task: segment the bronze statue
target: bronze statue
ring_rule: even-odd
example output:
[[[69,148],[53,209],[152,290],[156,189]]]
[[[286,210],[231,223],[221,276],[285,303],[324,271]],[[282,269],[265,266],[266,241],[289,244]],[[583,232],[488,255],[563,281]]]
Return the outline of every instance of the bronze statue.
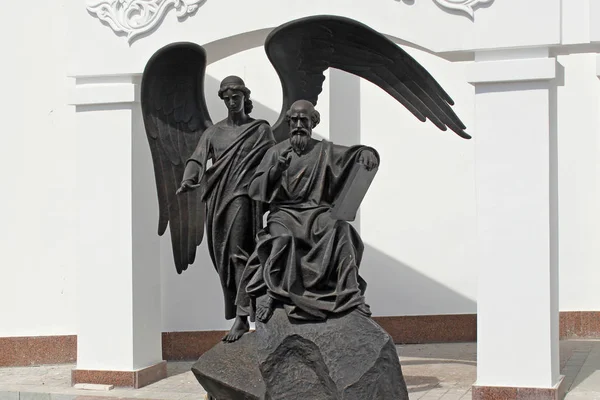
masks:
[[[392,96],[423,122],[428,119],[441,130],[450,129],[461,137],[469,138],[464,125],[452,109],[453,100],[421,65],[387,37],[354,20],[333,16],[313,16],[289,22],[271,31],[265,42],[266,53],[281,81],[283,92],[282,111],[271,129],[266,121],[250,119],[250,92],[239,77],[227,77],[218,92],[229,110],[228,118],[212,126],[205,102],[203,88],[206,57],[203,47],[189,43],[177,43],[159,50],[149,61],[142,79],[142,110],[154,164],[160,210],[158,233],[162,235],[169,224],[176,270],[179,274],[194,262],[196,248],[202,240],[205,221],[211,259],[221,279],[227,316],[235,321],[224,343],[204,354],[192,369],[198,380],[214,398],[286,399],[291,396],[315,399],[409,399],[393,339],[370,318],[370,310],[364,299],[366,282],[358,275],[364,244],[349,223],[380,163],[376,150],[362,145],[347,147],[311,138],[320,118],[315,108],[328,68],[337,68],[369,80]],[[257,317],[256,332],[248,335],[248,317]],[[267,227],[260,224],[268,207]]]
[[[250,92],[239,77],[231,77],[224,79],[219,93],[229,110],[228,118],[212,126],[204,96],[205,51],[201,46],[190,43],[176,43],[159,50],[148,63],[142,78],[142,109],[154,165],[160,211],[158,232],[161,236],[169,225],[176,269],[179,274],[194,262],[197,247],[203,239],[205,219],[211,259],[221,279],[225,301],[225,317],[237,319],[224,341],[235,341],[248,330],[247,303],[236,308],[235,301],[240,277],[248,257],[255,252],[255,234],[260,231],[264,206],[261,202],[282,201],[276,197],[272,199],[255,192],[256,186],[250,187],[250,180],[266,151],[278,142],[277,148],[268,154],[289,157],[293,169],[299,154],[328,151],[335,157],[363,157],[364,162],[371,164],[377,159],[375,151],[346,150],[327,142],[316,144],[310,135],[295,135],[290,139],[287,121],[297,122],[288,111],[297,100],[304,100],[316,106],[328,68],[337,68],[369,80],[387,92],[422,121],[431,120],[441,131],[449,128],[464,138],[469,138],[464,125],[451,108],[453,101],[428,72],[407,53],[383,35],[360,23],[343,17],[315,16],[293,21],[274,29],[265,41],[265,50],[281,81],[283,92],[282,110],[271,130],[267,122],[250,118]],[[309,301],[312,305],[290,311],[293,316],[303,310],[318,318],[326,307],[339,311],[363,303],[364,282],[353,272],[353,282],[344,287],[352,292],[344,301],[334,300],[324,303],[314,298]],[[322,187],[323,203],[315,206],[330,206],[330,196],[337,187]],[[259,312],[259,318],[268,318],[269,304]],[[268,248],[260,237],[259,255]],[[355,232],[349,229],[344,235],[354,240]],[[339,228],[323,220],[323,228]],[[287,290],[280,300],[295,294]],[[283,176],[285,165],[276,164]],[[352,255],[359,257],[362,250],[357,248]],[[273,231],[268,233],[278,238],[282,233]],[[214,164],[207,170],[207,163],[211,158]],[[296,232],[288,226],[296,234],[307,236],[308,232]],[[316,125],[312,123],[304,129],[311,129]],[[304,109],[314,116],[316,111]],[[369,307],[361,305],[366,314]]]
[[[222,80],[218,94],[228,108],[228,117],[212,126],[205,131],[195,151],[187,162],[181,186],[176,194],[185,193],[200,187],[202,194],[202,200],[206,205],[206,228],[210,257],[219,275],[224,295],[226,320],[235,318],[234,325],[223,340],[234,341],[249,330],[248,315],[237,310],[235,303],[238,285],[249,256],[253,251],[255,246],[254,238],[262,225],[263,208],[262,203],[251,200],[248,196],[247,189],[249,181],[266,150],[275,143],[269,124],[263,120],[256,120],[248,116],[252,109],[249,90],[241,78],[233,75]],[[207,169],[207,161],[212,159],[212,166]]]
[[[320,121],[319,113],[309,101],[300,100],[293,103],[287,114],[291,137],[268,150],[250,183],[249,195],[253,200],[271,204],[265,230],[261,231],[254,256],[247,267],[238,295],[238,304],[249,312],[253,311],[251,297],[257,298],[267,294],[257,306],[256,317],[260,322],[266,322],[272,314],[275,300],[283,304],[290,318],[305,320],[324,320],[329,316],[357,309],[365,315],[370,315],[370,310],[364,300],[366,283],[360,276],[358,271],[364,246],[357,232],[348,222],[335,219],[332,215],[332,206],[351,172],[357,163],[369,170],[379,167],[379,156],[375,150],[366,146],[344,147],[325,140],[320,141],[312,138],[312,131]]]

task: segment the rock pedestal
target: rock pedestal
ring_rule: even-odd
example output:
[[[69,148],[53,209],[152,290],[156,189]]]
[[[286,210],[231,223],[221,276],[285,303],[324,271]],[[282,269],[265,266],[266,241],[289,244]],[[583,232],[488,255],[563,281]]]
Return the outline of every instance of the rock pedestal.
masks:
[[[192,368],[193,373],[205,390],[217,400],[264,400],[265,387],[258,366],[258,358],[256,338],[256,333],[252,332],[243,336],[240,340],[232,343],[221,342],[202,355]]]
[[[217,400],[243,400],[247,399],[274,400],[304,399],[319,400],[408,400],[408,394],[395,346],[390,336],[370,318],[356,312],[328,319],[324,322],[309,322],[301,323],[290,321],[282,309],[276,309],[271,319],[265,324],[257,323],[256,331],[233,343],[220,343],[201,357],[192,369],[202,386]]]

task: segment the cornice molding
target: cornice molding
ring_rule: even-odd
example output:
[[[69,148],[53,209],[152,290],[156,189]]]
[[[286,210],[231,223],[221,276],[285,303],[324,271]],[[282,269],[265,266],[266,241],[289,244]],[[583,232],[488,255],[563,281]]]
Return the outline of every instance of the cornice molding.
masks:
[[[195,14],[198,9],[206,0],[88,0],[87,9],[92,15],[105,22],[117,33],[125,33],[129,44],[137,37],[158,27],[168,12],[175,8],[178,19],[184,19]]]
[[[551,57],[547,58],[509,59],[503,60],[477,61],[468,65],[466,73],[466,77],[468,82],[474,85],[480,84],[501,83],[521,82],[526,81],[548,81],[556,78],[557,74],[557,63],[555,58]]]
[[[193,15],[207,0],[87,0],[87,9],[89,13],[107,24],[117,33],[124,33],[129,43],[139,36],[156,29],[171,10],[175,9],[177,17],[181,20]],[[441,7],[445,9],[463,12],[474,19],[474,11],[477,6],[491,3],[495,0],[433,0]]]

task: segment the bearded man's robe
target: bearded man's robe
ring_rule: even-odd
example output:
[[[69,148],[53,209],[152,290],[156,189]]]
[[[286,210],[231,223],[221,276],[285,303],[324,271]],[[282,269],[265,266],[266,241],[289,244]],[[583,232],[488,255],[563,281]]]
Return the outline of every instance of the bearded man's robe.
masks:
[[[362,151],[367,149],[377,155],[375,150],[362,146],[346,147],[312,139],[305,154],[299,155],[292,151],[289,168],[273,180],[271,172],[277,166],[279,157],[290,145],[289,139],[268,149],[250,182],[248,193],[253,200],[270,204],[267,227],[259,232],[256,248],[244,272],[238,294],[237,304],[253,318],[256,298],[266,293],[283,305],[289,317],[302,320],[324,320],[330,315],[346,312],[362,305],[362,311],[368,310],[364,298],[366,283],[360,276],[358,271],[364,246],[357,232],[348,222],[334,219],[331,215],[332,205]]]

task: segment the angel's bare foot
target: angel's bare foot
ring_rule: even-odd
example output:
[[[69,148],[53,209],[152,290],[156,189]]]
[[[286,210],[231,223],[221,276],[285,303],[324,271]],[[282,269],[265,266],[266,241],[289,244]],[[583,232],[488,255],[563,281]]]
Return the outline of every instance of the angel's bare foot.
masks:
[[[246,333],[248,332],[250,327],[248,321],[247,317],[243,316],[237,316],[233,325],[228,334],[223,337],[222,341],[227,342],[233,342],[237,340]]]
[[[273,313],[275,304],[273,298],[267,295],[257,301],[256,318],[257,320],[263,323],[265,323],[269,320]]]

